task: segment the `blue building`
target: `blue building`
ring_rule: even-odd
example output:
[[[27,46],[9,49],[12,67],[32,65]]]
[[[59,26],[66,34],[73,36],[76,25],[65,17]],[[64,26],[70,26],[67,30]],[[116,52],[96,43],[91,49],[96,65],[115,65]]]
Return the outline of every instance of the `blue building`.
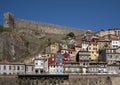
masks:
[[[55,68],[55,73],[58,74],[63,74],[63,69],[64,71],[63,65],[56,65]]]
[[[55,55],[55,64],[58,65],[62,65],[63,61],[61,60],[64,58],[62,54],[58,53]]]
[[[57,65],[53,64],[55,65],[50,65],[49,68],[49,73],[52,74],[63,74],[63,69],[64,71],[63,66],[64,65]]]

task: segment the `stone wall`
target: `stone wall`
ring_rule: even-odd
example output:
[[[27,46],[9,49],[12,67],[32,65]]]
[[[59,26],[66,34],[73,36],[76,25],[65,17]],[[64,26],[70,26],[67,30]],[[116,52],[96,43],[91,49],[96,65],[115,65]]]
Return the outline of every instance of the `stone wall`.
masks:
[[[49,77],[45,78],[37,78],[39,79],[32,78],[34,79],[26,78],[19,79],[15,76],[0,76],[0,85],[120,85],[119,83],[120,79],[120,76],[118,75],[105,75],[107,76],[103,75],[99,76],[91,75],[88,76],[84,75],[71,75],[70,74],[69,79],[65,79],[64,81],[64,79],[56,78],[47,78]]]
[[[36,30],[47,33],[60,34],[66,34],[70,32],[73,32],[78,35],[78,34],[82,34],[80,33],[85,31],[83,30],[82,30],[67,28],[63,27],[51,24],[47,24],[35,22],[25,20],[17,19],[15,21],[14,19],[15,28],[13,28],[18,30],[23,29],[27,29]]]
[[[64,27],[51,24],[42,23],[30,21],[21,19],[14,19],[14,18],[13,14],[9,13],[5,13],[4,16],[4,26],[5,28],[9,28],[15,30],[27,29],[32,30],[36,30],[40,32],[48,33],[52,34],[50,33],[57,34],[66,34],[70,32],[72,32],[76,34],[76,35],[86,32],[85,30],[75,29]]]

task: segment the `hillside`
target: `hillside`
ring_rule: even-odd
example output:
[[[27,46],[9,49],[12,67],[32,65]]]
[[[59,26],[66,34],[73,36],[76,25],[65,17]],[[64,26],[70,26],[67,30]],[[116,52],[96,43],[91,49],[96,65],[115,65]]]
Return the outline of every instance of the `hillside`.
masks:
[[[45,47],[48,45],[50,39],[51,42],[57,41],[55,42],[61,42],[62,40],[66,35],[67,34],[61,35],[63,34],[57,34],[51,33],[41,32],[40,30],[36,29],[32,30],[34,29],[22,29],[10,31],[10,29],[7,29],[7,31],[5,30],[1,31],[0,34],[0,61],[4,61],[5,60],[13,62],[16,61],[14,62],[18,61],[23,62],[24,60],[29,58],[32,57],[36,56],[38,54],[43,52]],[[69,30],[69,29],[70,28],[66,29]],[[85,31],[83,32],[82,33],[86,32]],[[79,33],[80,35],[81,33],[81,32]],[[49,26],[48,24],[47,27]],[[56,27],[57,29],[57,26]]]

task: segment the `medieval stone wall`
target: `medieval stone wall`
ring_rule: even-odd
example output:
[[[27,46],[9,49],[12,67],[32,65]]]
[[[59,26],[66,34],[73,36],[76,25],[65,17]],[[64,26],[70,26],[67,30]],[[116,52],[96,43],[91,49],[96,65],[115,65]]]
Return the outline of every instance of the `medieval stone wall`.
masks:
[[[80,32],[85,30],[72,29],[59,26],[58,26],[51,24],[47,24],[35,22],[25,20],[17,19],[15,20],[14,21],[15,26],[14,27],[16,28],[13,28],[18,30],[23,29],[27,29],[36,30],[47,33],[60,34],[66,34],[70,32],[74,32],[76,34],[82,33]]]
[[[9,13],[5,13],[4,16],[4,27],[9,28],[16,30],[27,29],[40,31],[45,33],[49,33],[52,34],[50,33],[57,34],[66,34],[72,32],[76,34],[76,35],[86,32],[85,30],[75,29],[64,27],[51,24],[42,23],[25,20],[19,19],[14,19],[14,18],[13,14]]]

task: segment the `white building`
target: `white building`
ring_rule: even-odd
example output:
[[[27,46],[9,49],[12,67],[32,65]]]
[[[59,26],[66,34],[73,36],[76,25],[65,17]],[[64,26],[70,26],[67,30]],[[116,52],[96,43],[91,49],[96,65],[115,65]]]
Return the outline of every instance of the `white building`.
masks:
[[[82,48],[83,50],[87,50],[87,49],[89,45],[89,43],[88,42],[84,42],[83,40],[82,44]]]
[[[11,75],[24,74],[25,72],[25,64],[14,64],[10,63],[6,64],[7,63],[1,63],[0,66],[0,74],[3,75]]]
[[[35,65],[31,65],[33,64],[29,65],[26,65],[26,74],[35,74],[35,70],[34,69]]]
[[[45,63],[45,58],[44,57],[41,57],[34,59],[34,63],[35,67],[34,66],[35,70],[35,73],[38,74],[44,73]]]
[[[112,44],[111,42],[112,48],[118,48],[120,45],[120,40],[112,40]]]
[[[50,65],[49,68],[49,73],[52,74],[63,74],[63,65]]]
[[[120,29],[116,29],[115,32],[116,36],[120,36]]]
[[[56,73],[55,69],[55,65],[50,65],[49,68],[49,74],[55,74]]]

